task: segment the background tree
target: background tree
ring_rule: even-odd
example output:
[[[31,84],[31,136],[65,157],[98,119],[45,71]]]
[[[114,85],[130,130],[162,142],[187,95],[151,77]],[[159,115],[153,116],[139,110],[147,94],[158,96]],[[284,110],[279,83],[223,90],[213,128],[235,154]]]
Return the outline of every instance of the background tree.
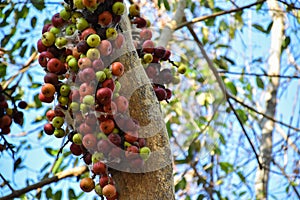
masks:
[[[299,3],[295,1],[259,1],[255,2],[233,1],[218,2],[210,0],[206,1],[145,1],[137,2],[156,28],[163,28],[166,24],[175,31],[170,41],[164,40],[173,53],[172,59],[183,65],[189,66],[185,76],[179,85],[173,87],[174,95],[169,103],[162,104],[174,157],[174,167],[176,199],[216,199],[249,198],[298,198],[299,145],[297,141],[299,128],[298,79],[299,60],[296,49],[298,42],[297,31],[299,27]],[[41,132],[44,122],[45,105],[39,102],[37,96],[41,82],[42,72],[36,64],[35,43],[27,37],[39,39],[41,26],[44,22],[42,15],[34,10],[38,9],[48,17],[52,9],[59,9],[59,4],[44,2],[25,4],[11,1],[2,3],[1,26],[1,52],[2,57],[1,68],[2,86],[9,89],[16,102],[25,97],[30,106],[24,113],[26,130],[14,125],[10,134],[1,138],[5,149],[1,156],[1,163],[6,159],[11,161],[5,166],[1,165],[1,177],[3,181],[3,195],[9,194],[18,185],[31,185],[57,172],[67,169],[71,164],[76,166],[79,160],[69,155],[66,147],[60,157],[61,164],[52,165],[60,146],[54,140],[49,144],[50,139]],[[75,198],[83,194],[77,192],[73,184],[62,194],[60,189],[50,185],[26,194],[27,196],[48,197],[58,198],[62,195],[68,195]],[[34,148],[45,149],[48,155],[42,152],[41,156],[46,158],[35,166],[33,172],[27,169],[37,152]],[[13,174],[27,174],[27,179],[14,181]],[[29,119],[33,119],[31,110],[38,114],[33,125]],[[156,34],[157,41],[165,35],[163,30],[162,35]],[[76,179],[68,179],[64,184]],[[10,148],[10,144],[14,144],[15,148]],[[282,185],[275,184],[279,180]],[[16,84],[21,81],[22,85]]]

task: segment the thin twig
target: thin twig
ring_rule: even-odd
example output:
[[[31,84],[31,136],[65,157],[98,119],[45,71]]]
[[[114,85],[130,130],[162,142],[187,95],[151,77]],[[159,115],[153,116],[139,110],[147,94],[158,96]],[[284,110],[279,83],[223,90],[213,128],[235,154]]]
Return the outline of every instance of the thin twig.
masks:
[[[34,52],[29,58],[27,61],[17,73],[10,78],[4,83],[3,87],[4,91],[12,81],[20,74],[24,74],[24,72],[26,72],[29,68],[32,63],[37,59],[38,53],[39,52]]]
[[[295,3],[290,3],[290,4],[282,0],[276,0],[279,2],[285,5],[290,9],[294,9],[299,10],[300,8],[300,7],[297,7],[293,4]]]
[[[227,99],[227,101],[231,109],[234,113],[234,114],[236,117],[245,135],[254,153],[256,157],[257,162],[258,162],[260,170],[261,169],[263,169],[263,167],[259,160],[259,157],[251,140],[246,131],[241,119],[240,118],[234,107],[230,101],[230,99]]]
[[[230,99],[232,99],[236,102],[240,104],[248,109],[253,111],[258,114],[261,115],[266,118],[274,122],[289,128],[294,130],[296,131],[300,131],[300,129],[292,126],[288,124],[281,121],[277,120],[272,117],[269,117],[271,116],[264,114],[266,113],[261,112],[250,106],[239,100],[235,97],[229,94],[228,94]]]
[[[57,154],[55,161],[57,161],[59,157],[59,156],[62,152],[64,148],[70,141],[68,138],[67,141],[62,145]]]
[[[281,78],[296,79],[300,79],[300,76],[295,76],[297,75],[292,76],[286,75],[270,74],[263,74],[255,73],[239,72],[235,72],[223,70],[222,71],[218,71],[221,75],[224,74],[240,75],[253,76],[257,76],[262,77],[260,76],[269,77]]]
[[[15,150],[14,152],[12,145],[12,144],[7,141],[4,135],[0,134],[1,137],[4,141],[5,146],[7,146],[10,150],[12,154],[12,158],[14,159]]]
[[[194,24],[195,23],[206,20],[212,18],[214,18],[218,16],[232,13],[244,10],[245,9],[249,8],[253,6],[261,4],[267,1],[265,0],[261,0],[263,1],[258,1],[254,3],[241,7],[230,10],[217,12],[210,15],[204,16],[199,17],[187,22],[185,22],[177,26],[174,30],[178,30],[182,28],[183,27]]]
[[[274,159],[272,159],[273,164],[278,167],[282,174],[285,176],[289,183],[292,187],[294,191],[298,198],[299,199],[300,199],[300,195],[294,184],[292,184],[292,180],[290,180],[290,178],[285,171],[284,168],[282,168],[277,162],[276,163]]]
[[[4,182],[4,184],[8,186],[12,192],[15,191],[8,181],[6,180],[4,176],[0,173],[0,176]]]
[[[60,172],[56,174],[52,177],[44,179],[41,181],[32,185],[27,186],[24,188],[19,190],[15,190],[10,194],[6,196],[1,197],[0,200],[9,200],[13,199],[33,190],[40,188],[46,185],[48,185],[52,183],[57,182],[66,178],[71,177],[76,177],[81,175],[89,170],[87,166],[79,166],[81,167],[77,167],[73,168]]]
[[[243,132],[251,146],[252,150],[254,153],[260,169],[262,169],[262,165],[260,162],[258,155],[254,146],[248,135],[240,118],[235,109],[230,101],[230,96],[217,70],[214,66],[211,60],[208,56],[200,40],[197,35],[189,23],[187,26],[187,27],[197,44],[200,49],[203,56],[207,62],[210,69],[213,73],[219,86],[221,89],[226,99],[234,113],[243,131]]]

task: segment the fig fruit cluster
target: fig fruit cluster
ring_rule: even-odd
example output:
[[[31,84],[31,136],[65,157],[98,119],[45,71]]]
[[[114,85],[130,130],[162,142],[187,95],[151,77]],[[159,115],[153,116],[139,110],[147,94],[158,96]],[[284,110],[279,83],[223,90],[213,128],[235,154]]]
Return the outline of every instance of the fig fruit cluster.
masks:
[[[122,93],[122,86],[119,80],[126,72],[130,68],[116,58],[117,52],[123,48],[126,41],[125,33],[120,28],[119,23],[126,9],[122,0],[65,0],[64,8],[60,12],[53,15],[51,23],[43,26],[41,38],[37,42],[39,57],[38,61],[46,73],[38,98],[45,103],[54,103],[54,108],[46,112],[46,117],[48,121],[44,126],[44,132],[49,135],[53,135],[58,138],[68,137],[71,142],[70,149],[73,155],[82,157],[85,163],[90,166],[93,176],[83,178],[80,182],[80,188],[85,192],[95,191],[99,196],[104,196],[109,200],[118,199],[118,193],[110,169],[117,169],[121,167],[129,171],[142,168],[151,155],[151,150],[146,143],[146,139],[139,136],[139,122],[129,116],[129,100]],[[175,72],[170,69],[162,67],[161,62],[170,60],[171,52],[163,47],[155,47],[152,37],[152,32],[149,28],[149,21],[140,16],[140,8],[134,4],[129,7],[129,17],[133,27],[137,29],[139,33],[137,37],[133,38],[136,49],[148,76],[152,83],[156,95],[159,101],[168,100],[173,96],[171,90],[165,87],[166,84],[178,83],[178,76]]]
[[[115,1],[109,0],[96,1],[90,0],[65,1],[64,7],[60,12],[53,15],[50,24],[44,25],[41,38],[36,42],[39,54],[38,62],[46,73],[38,98],[45,103],[54,103],[54,108],[47,111],[46,115],[48,122],[44,126],[44,132],[49,135],[53,135],[58,138],[68,137],[71,142],[70,150],[74,155],[82,157],[85,163],[91,167],[92,176],[84,178],[80,181],[80,188],[86,192],[94,191],[110,200],[117,199],[118,195],[110,170],[114,165],[129,169],[141,168],[148,159],[151,153],[150,148],[146,146],[146,139],[139,137],[139,123],[128,115],[129,100],[120,94],[122,87],[119,81],[127,68],[122,62],[112,59],[116,50],[121,49],[126,41],[122,31],[118,26],[125,9],[125,5],[122,0]]]
[[[183,74],[187,71],[185,66],[179,66],[170,60],[171,51],[161,46],[156,46],[152,38],[153,35],[151,29],[148,27],[150,26],[149,21],[140,16],[140,9],[138,5],[132,4],[129,8],[129,17],[134,28],[138,28],[140,30],[138,35],[133,35],[134,43],[135,47],[145,69],[146,73],[148,77],[152,83],[155,93],[159,101],[168,101],[172,96],[172,91],[164,86],[172,83],[173,84],[178,84],[180,80],[178,74]],[[166,61],[170,62],[176,70],[172,70],[172,68],[166,68],[161,65]]]
[[[23,124],[24,116],[23,112],[19,109],[26,109],[28,105],[26,101],[21,101],[15,102],[14,97],[8,93],[6,88],[5,91],[0,84],[0,133],[1,135],[5,135],[9,134],[11,130],[11,126],[13,122],[16,124],[21,125]],[[7,100],[10,100],[13,104],[10,106]]]

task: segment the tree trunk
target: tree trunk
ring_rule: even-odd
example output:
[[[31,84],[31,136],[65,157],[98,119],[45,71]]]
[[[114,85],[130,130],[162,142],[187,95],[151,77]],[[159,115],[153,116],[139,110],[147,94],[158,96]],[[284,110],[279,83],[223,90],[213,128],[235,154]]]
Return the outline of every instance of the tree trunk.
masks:
[[[269,171],[272,158],[272,145],[273,147],[272,139],[272,135],[274,128],[275,130],[274,122],[265,118],[264,117],[260,124],[262,131],[262,135],[260,149],[260,160],[263,165],[263,169],[258,169],[256,175],[256,181],[255,185],[256,195],[256,199],[267,199],[268,194]],[[281,8],[276,0],[268,0],[267,2],[270,9],[270,13],[273,21],[273,25],[271,31],[271,38],[270,55],[268,61],[268,68],[269,66],[268,74],[276,75],[280,75],[280,69],[281,51],[284,34],[284,16]],[[273,117],[275,117],[277,94],[278,89],[279,85],[279,78],[272,78],[268,87],[267,91],[270,95],[270,99],[266,100],[266,115]]]
[[[129,20],[125,17],[120,24],[126,38],[126,45],[119,53],[120,57],[117,58],[123,63],[126,68],[126,72],[119,80],[122,86],[122,95],[126,96],[130,101],[129,108],[131,117],[139,122],[140,127],[139,131],[140,137],[145,137],[147,140],[147,145],[152,151],[150,158],[145,163],[144,168],[122,168],[122,166],[116,166],[116,170],[112,171],[112,175],[119,193],[119,200],[152,200],[156,199],[163,200],[171,200],[175,199],[174,194],[174,187],[172,161],[172,157],[169,140],[160,106],[154,93],[150,82],[138,57],[137,53],[134,49],[132,39]]]
[[[183,17],[185,16],[184,10],[186,7],[186,0],[180,0],[178,3],[176,11],[171,21],[167,23],[167,24],[162,31],[161,35],[158,41],[159,46],[161,46],[166,47],[168,43],[171,39],[173,35],[173,33],[176,27],[183,21]]]

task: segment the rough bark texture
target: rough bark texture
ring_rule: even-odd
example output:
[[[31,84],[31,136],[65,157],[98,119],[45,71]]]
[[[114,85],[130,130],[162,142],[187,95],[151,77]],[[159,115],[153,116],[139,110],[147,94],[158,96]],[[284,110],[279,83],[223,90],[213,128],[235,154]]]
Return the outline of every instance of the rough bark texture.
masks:
[[[126,45],[120,53],[122,55],[118,58],[126,67],[126,71],[120,80],[122,87],[122,95],[126,96],[130,98],[130,116],[138,121],[141,127],[138,132],[143,136],[147,138],[147,146],[151,149],[152,153],[149,159],[145,162],[145,166],[142,170],[131,168],[122,168],[121,171],[117,170],[113,171],[112,175],[119,192],[119,200],[170,200],[175,199],[174,194],[174,187],[172,163],[170,144],[164,122],[164,119],[159,105],[146,74],[144,71],[136,52],[133,47],[133,43],[131,40],[130,24],[126,18],[120,24],[126,38]]]
[[[268,194],[269,171],[272,158],[272,145],[273,147],[272,139],[272,135],[274,128],[275,130],[274,122],[268,119],[264,118],[260,124],[260,126],[262,129],[262,134],[260,150],[260,160],[263,165],[263,169],[257,169],[255,188],[256,192],[256,199],[267,199]],[[276,75],[280,75],[280,70],[281,50],[284,34],[284,16],[281,8],[276,0],[268,0],[267,2],[270,9],[270,13],[273,21],[273,25],[271,31],[271,37],[270,56],[268,60],[269,74]],[[266,99],[266,115],[273,117],[275,117],[276,108],[277,102],[277,93],[279,85],[279,78],[272,78],[267,90],[270,95],[270,99]]]

